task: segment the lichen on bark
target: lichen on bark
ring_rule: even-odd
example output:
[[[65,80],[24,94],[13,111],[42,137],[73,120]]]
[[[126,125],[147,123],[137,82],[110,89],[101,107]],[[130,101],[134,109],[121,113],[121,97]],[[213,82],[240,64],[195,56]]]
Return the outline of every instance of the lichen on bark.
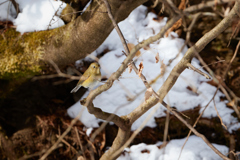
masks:
[[[48,31],[29,33],[24,34],[22,35],[14,29],[7,29],[2,35],[0,38],[0,78],[7,79],[17,78],[20,77],[24,77],[37,74],[41,72],[41,67],[39,64],[42,58],[42,54],[44,53],[43,44],[46,44],[46,37],[49,37],[50,35]]]

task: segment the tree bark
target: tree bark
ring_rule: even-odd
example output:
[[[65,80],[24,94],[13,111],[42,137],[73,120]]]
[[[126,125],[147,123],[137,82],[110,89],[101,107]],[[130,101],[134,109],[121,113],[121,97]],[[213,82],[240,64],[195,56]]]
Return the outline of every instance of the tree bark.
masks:
[[[129,139],[131,131],[131,127],[128,128],[130,129],[123,131],[123,130],[119,128],[118,133],[113,143],[113,144],[109,150],[105,153],[103,155],[100,159],[101,160],[112,160],[116,159],[119,155],[118,155],[114,157],[112,157],[113,154],[124,145],[127,140]]]

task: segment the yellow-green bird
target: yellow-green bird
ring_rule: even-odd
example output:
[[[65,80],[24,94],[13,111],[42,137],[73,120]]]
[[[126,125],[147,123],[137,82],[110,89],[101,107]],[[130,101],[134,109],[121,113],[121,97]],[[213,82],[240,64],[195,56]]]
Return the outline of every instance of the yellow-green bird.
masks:
[[[101,77],[100,66],[98,63],[95,62],[94,61],[84,73],[81,77],[75,88],[74,87],[72,91],[71,92],[71,93],[76,92],[77,92],[80,87],[83,86],[83,87],[92,89],[94,87],[101,81]]]

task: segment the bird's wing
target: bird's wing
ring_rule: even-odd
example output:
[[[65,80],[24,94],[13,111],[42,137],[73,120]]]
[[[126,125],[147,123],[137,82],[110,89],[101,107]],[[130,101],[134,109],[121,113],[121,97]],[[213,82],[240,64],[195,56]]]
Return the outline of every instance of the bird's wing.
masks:
[[[81,76],[81,77],[77,85],[81,84],[90,77],[90,73],[86,72]]]

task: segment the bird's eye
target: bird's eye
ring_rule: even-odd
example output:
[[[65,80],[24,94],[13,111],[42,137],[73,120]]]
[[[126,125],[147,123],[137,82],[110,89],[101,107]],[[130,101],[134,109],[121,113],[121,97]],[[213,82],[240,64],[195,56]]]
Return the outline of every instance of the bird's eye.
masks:
[[[95,66],[92,67],[95,68]]]

